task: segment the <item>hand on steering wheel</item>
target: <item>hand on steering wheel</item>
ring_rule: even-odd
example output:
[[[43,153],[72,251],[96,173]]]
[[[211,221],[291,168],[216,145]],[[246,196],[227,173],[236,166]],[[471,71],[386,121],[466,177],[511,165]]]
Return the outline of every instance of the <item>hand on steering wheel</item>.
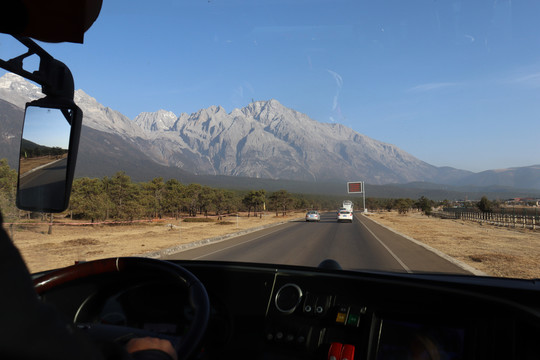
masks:
[[[138,352],[147,351],[152,351],[156,350],[168,355],[171,360],[178,360],[177,354],[170,341],[158,338],[152,337],[146,337],[142,338],[136,338],[129,340],[126,345],[126,349],[128,353],[133,354]]]

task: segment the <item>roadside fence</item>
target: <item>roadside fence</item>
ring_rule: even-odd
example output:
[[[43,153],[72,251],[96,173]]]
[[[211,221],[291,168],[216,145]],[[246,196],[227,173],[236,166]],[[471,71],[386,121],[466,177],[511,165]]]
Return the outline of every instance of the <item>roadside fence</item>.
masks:
[[[521,213],[519,212],[483,212],[465,211],[457,209],[444,209],[443,211],[435,212],[431,215],[438,217],[448,219],[455,219],[473,221],[499,226],[517,228],[526,228],[534,230],[540,230],[540,211],[533,214],[526,212]]]

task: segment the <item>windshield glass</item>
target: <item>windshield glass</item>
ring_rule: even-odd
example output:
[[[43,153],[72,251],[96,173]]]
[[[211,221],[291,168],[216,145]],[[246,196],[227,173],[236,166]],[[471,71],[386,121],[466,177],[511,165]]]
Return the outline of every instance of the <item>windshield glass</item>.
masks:
[[[64,213],[52,214],[16,210],[15,203],[18,163],[43,166],[59,159],[48,146],[34,153],[20,144],[25,103],[43,96],[38,85],[6,71],[0,71],[0,201],[5,227],[33,273],[99,258],[137,255],[173,259],[218,260],[313,266],[330,257],[347,270],[444,273],[526,278],[540,278],[540,187],[538,99],[540,95],[540,3],[533,1],[284,1],[204,1],[162,2],[104,1],[100,16],[85,35],[84,45],[39,43],[48,52],[71,68],[75,82],[75,103],[84,111],[79,151],[69,208]],[[26,51],[12,37],[1,35],[0,57],[6,61]],[[318,210],[321,219],[306,219],[309,210]],[[24,67],[36,69],[36,59],[28,58]]]

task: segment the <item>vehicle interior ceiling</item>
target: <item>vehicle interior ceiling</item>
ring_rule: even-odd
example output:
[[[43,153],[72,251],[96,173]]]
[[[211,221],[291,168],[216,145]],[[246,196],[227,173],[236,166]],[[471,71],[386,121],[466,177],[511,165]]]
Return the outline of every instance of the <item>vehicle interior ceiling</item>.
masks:
[[[169,260],[192,273],[205,286],[210,302],[210,313],[206,332],[193,358],[311,359],[344,358],[369,359],[402,359],[418,350],[419,359],[537,359],[540,354],[540,294],[538,281],[444,274],[402,273],[342,270],[338,264],[329,260],[316,267],[218,261]],[[182,339],[191,323],[197,324],[193,317],[188,291],[157,270],[136,267],[133,271],[108,272],[104,271],[74,276],[75,280],[50,279],[56,286],[40,289],[42,301],[54,305],[70,319],[81,324],[121,325],[153,332],[176,341]],[[35,39],[56,42],[69,41],[82,42],[82,35],[98,14],[82,28],[41,34],[39,25],[19,34]],[[47,271],[32,275],[36,284],[52,273]],[[2,29],[6,34],[14,31]]]

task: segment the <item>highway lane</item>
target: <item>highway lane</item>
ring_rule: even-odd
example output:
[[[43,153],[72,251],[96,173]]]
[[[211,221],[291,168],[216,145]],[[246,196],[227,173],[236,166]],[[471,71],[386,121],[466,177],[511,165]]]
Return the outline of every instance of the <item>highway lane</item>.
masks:
[[[319,223],[308,223],[302,220],[288,223],[231,239],[170,255],[168,259],[185,259],[218,260],[283,264],[317,266],[322,260],[330,258],[339,262],[344,269],[360,269],[405,272],[439,272],[471,274],[461,268],[426,249],[379,225],[362,215],[356,214],[353,223],[336,223],[335,212],[323,213]]]
[[[39,167],[22,175],[19,181],[19,198],[21,206],[34,207],[41,207],[41,204],[49,204],[48,210],[53,209],[62,209],[64,206],[66,188],[67,158],[63,158]]]
[[[46,186],[60,182],[65,181],[67,169],[67,158],[61,158],[63,159],[54,160],[49,163],[36,168],[21,175],[20,184],[21,187],[31,188],[32,187]]]

